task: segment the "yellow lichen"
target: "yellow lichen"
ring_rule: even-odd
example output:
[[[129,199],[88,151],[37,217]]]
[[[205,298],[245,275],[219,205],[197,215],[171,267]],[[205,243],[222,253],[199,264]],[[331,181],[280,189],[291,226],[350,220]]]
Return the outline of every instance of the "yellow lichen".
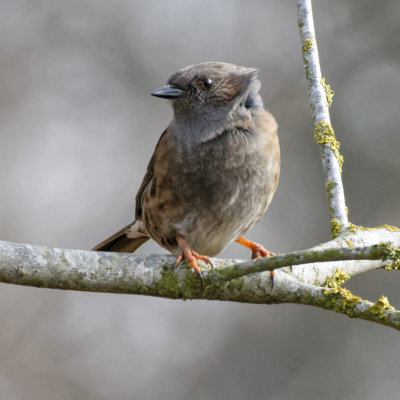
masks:
[[[326,183],[326,190],[329,192],[336,186],[335,181],[334,183],[332,179],[329,179]]]
[[[389,310],[394,310],[394,307],[390,305],[390,304],[387,297],[382,295],[373,305],[368,308],[368,311],[372,314],[377,316],[382,319],[386,317],[386,311]]]
[[[347,272],[337,268],[333,276],[328,276],[328,277],[324,285],[328,288],[338,290],[338,289],[342,289],[340,285],[349,279],[350,279],[350,275]]]
[[[383,243],[379,243],[379,246],[384,248],[385,255],[382,257],[382,261],[385,261],[390,260],[390,262],[389,263],[385,265],[385,269],[388,270],[396,270],[400,269],[400,248],[394,245],[390,242],[381,242]]]
[[[330,147],[334,153],[339,163],[340,171],[342,171],[343,160],[343,156],[339,152],[340,143],[336,140],[335,136],[334,131],[331,125],[325,121],[321,121],[316,124],[314,134],[315,139],[320,145],[325,143],[330,144]]]
[[[354,224],[350,222],[349,221],[348,230],[351,232],[355,233],[357,232],[357,228],[360,226]]]
[[[354,316],[354,309],[357,304],[361,301],[361,298],[353,294],[347,289],[341,287],[341,284],[350,278],[350,276],[347,272],[337,269],[333,276],[328,276],[324,289],[324,293],[326,297],[324,304],[326,307],[335,311],[345,313],[350,316]]]
[[[331,220],[331,224],[330,228],[331,230],[331,234],[333,238],[337,237],[341,228],[342,225],[340,221],[336,218],[332,218]]]
[[[331,200],[333,196],[333,190],[336,185],[336,183],[331,179],[329,179],[326,183],[326,188],[328,200],[329,204],[331,204]],[[335,212],[334,208],[330,208],[331,213],[333,213]]]
[[[321,83],[325,91],[326,95],[327,102],[329,106],[331,106],[334,94],[334,92],[331,88],[329,84],[326,83],[325,77],[324,76],[321,80]]]
[[[313,43],[311,39],[307,39],[304,41],[304,45],[302,47],[303,50],[306,51],[310,50],[313,44]]]
[[[393,232],[400,232],[400,228],[386,224],[371,228],[367,227],[359,226],[360,229],[367,230],[383,229],[387,229]]]
[[[352,241],[348,240],[346,240],[346,244],[347,243],[349,247],[355,247],[355,245]]]
[[[349,230],[356,233],[357,229],[360,229],[368,231],[379,229],[387,229],[393,232],[400,232],[400,228],[395,226],[390,226],[392,225],[385,224],[375,227],[365,227],[360,225],[356,225],[352,223],[349,223]]]
[[[357,307],[362,301],[360,297],[353,294],[347,289],[341,287],[341,284],[350,278],[350,276],[347,272],[337,269],[333,276],[328,276],[324,289],[325,298],[323,301],[323,307],[342,313],[346,314],[351,317],[360,316],[363,318],[373,320],[379,319],[385,321],[387,318],[387,310],[394,310],[385,296],[381,296],[376,302],[364,310]]]
[[[396,270],[400,269],[400,259],[395,259],[397,260],[394,260],[388,264],[383,267],[387,270]]]
[[[400,232],[400,228],[395,226],[387,225],[389,224],[385,224],[380,226],[379,226],[374,229],[376,229],[385,228],[393,232]]]

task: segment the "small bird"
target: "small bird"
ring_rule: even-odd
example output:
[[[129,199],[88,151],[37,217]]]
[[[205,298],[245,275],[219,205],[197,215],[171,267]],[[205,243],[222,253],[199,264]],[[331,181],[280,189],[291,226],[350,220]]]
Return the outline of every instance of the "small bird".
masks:
[[[166,85],[150,93],[154,96],[171,100],[174,113],[173,118],[159,139],[136,197],[135,220],[98,245],[92,250],[119,252],[133,252],[150,237],[177,257],[177,264],[184,258],[190,263],[195,273],[201,275],[198,260],[211,264],[209,257],[217,255],[228,245],[234,241],[251,248],[252,258],[274,255],[262,246],[243,237],[264,214],[271,201],[277,187],[280,168],[280,151],[276,122],[273,116],[265,110],[259,92],[261,84],[257,77],[258,70],[221,62],[206,62],[181,69],[170,77]]]

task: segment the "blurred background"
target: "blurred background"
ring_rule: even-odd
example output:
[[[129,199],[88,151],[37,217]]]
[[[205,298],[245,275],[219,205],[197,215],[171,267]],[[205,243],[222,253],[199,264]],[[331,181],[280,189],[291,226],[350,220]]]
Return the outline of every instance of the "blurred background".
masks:
[[[170,75],[183,66],[204,61],[225,61],[260,69],[263,101],[279,122],[282,157],[282,171],[278,190],[267,214],[248,236],[276,252],[306,248],[329,238],[329,222],[318,146],[314,142],[311,112],[309,107],[294,2],[250,0],[193,0],[189,1],[83,0],[0,0],[0,239],[65,248],[89,249],[133,219],[134,198],[157,140],[173,114],[168,103],[148,94],[165,82]],[[374,399],[384,395],[391,398],[399,393],[400,339],[396,330],[311,307],[292,305],[252,305],[199,301],[177,301],[137,296],[68,292],[0,284],[0,397],[7,400],[134,399],[310,399]],[[314,3],[315,22],[323,74],[336,92],[331,110],[332,121],[345,159],[343,175],[351,222],[368,226],[385,224],[400,225],[400,156],[400,112],[400,1],[320,0]],[[392,304],[400,308],[399,273],[379,271],[354,278],[345,285],[372,302],[385,293]],[[249,258],[249,252],[234,244],[220,256]],[[164,251],[151,242],[139,250],[146,253]]]

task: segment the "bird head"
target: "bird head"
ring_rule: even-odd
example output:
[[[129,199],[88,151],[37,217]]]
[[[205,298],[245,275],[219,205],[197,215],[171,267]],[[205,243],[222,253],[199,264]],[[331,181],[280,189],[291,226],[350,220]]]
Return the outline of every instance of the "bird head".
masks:
[[[153,96],[164,98],[171,100],[174,111],[174,118],[173,122],[176,130],[191,130],[196,126],[196,134],[190,134],[202,142],[217,137],[218,133],[235,125],[236,121],[245,115],[246,111],[251,108],[262,108],[263,104],[258,92],[261,85],[257,78],[258,70],[221,62],[207,62],[186,67],[173,74],[169,79],[166,85],[152,92]]]

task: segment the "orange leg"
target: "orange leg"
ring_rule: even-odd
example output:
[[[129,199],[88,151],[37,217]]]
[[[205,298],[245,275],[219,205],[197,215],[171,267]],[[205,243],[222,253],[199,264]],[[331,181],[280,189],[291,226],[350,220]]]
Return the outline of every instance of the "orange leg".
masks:
[[[263,257],[268,257],[276,255],[275,253],[268,251],[261,245],[257,243],[248,240],[243,237],[240,237],[235,241],[247,247],[252,250],[252,259]],[[271,290],[273,289],[274,281],[274,270],[270,271],[271,286]]]
[[[201,260],[212,266],[210,259],[206,256],[201,255],[196,252],[191,250],[186,240],[182,236],[177,236],[176,238],[179,248],[180,252],[176,260],[176,264],[178,264],[184,259],[188,260],[196,274],[201,276],[201,271],[198,265],[197,260]]]
[[[250,241],[244,238],[244,237],[240,237],[235,241],[247,247],[252,250],[252,259],[257,258],[264,257],[268,257],[276,255],[275,253],[268,251],[261,245],[255,242]]]

